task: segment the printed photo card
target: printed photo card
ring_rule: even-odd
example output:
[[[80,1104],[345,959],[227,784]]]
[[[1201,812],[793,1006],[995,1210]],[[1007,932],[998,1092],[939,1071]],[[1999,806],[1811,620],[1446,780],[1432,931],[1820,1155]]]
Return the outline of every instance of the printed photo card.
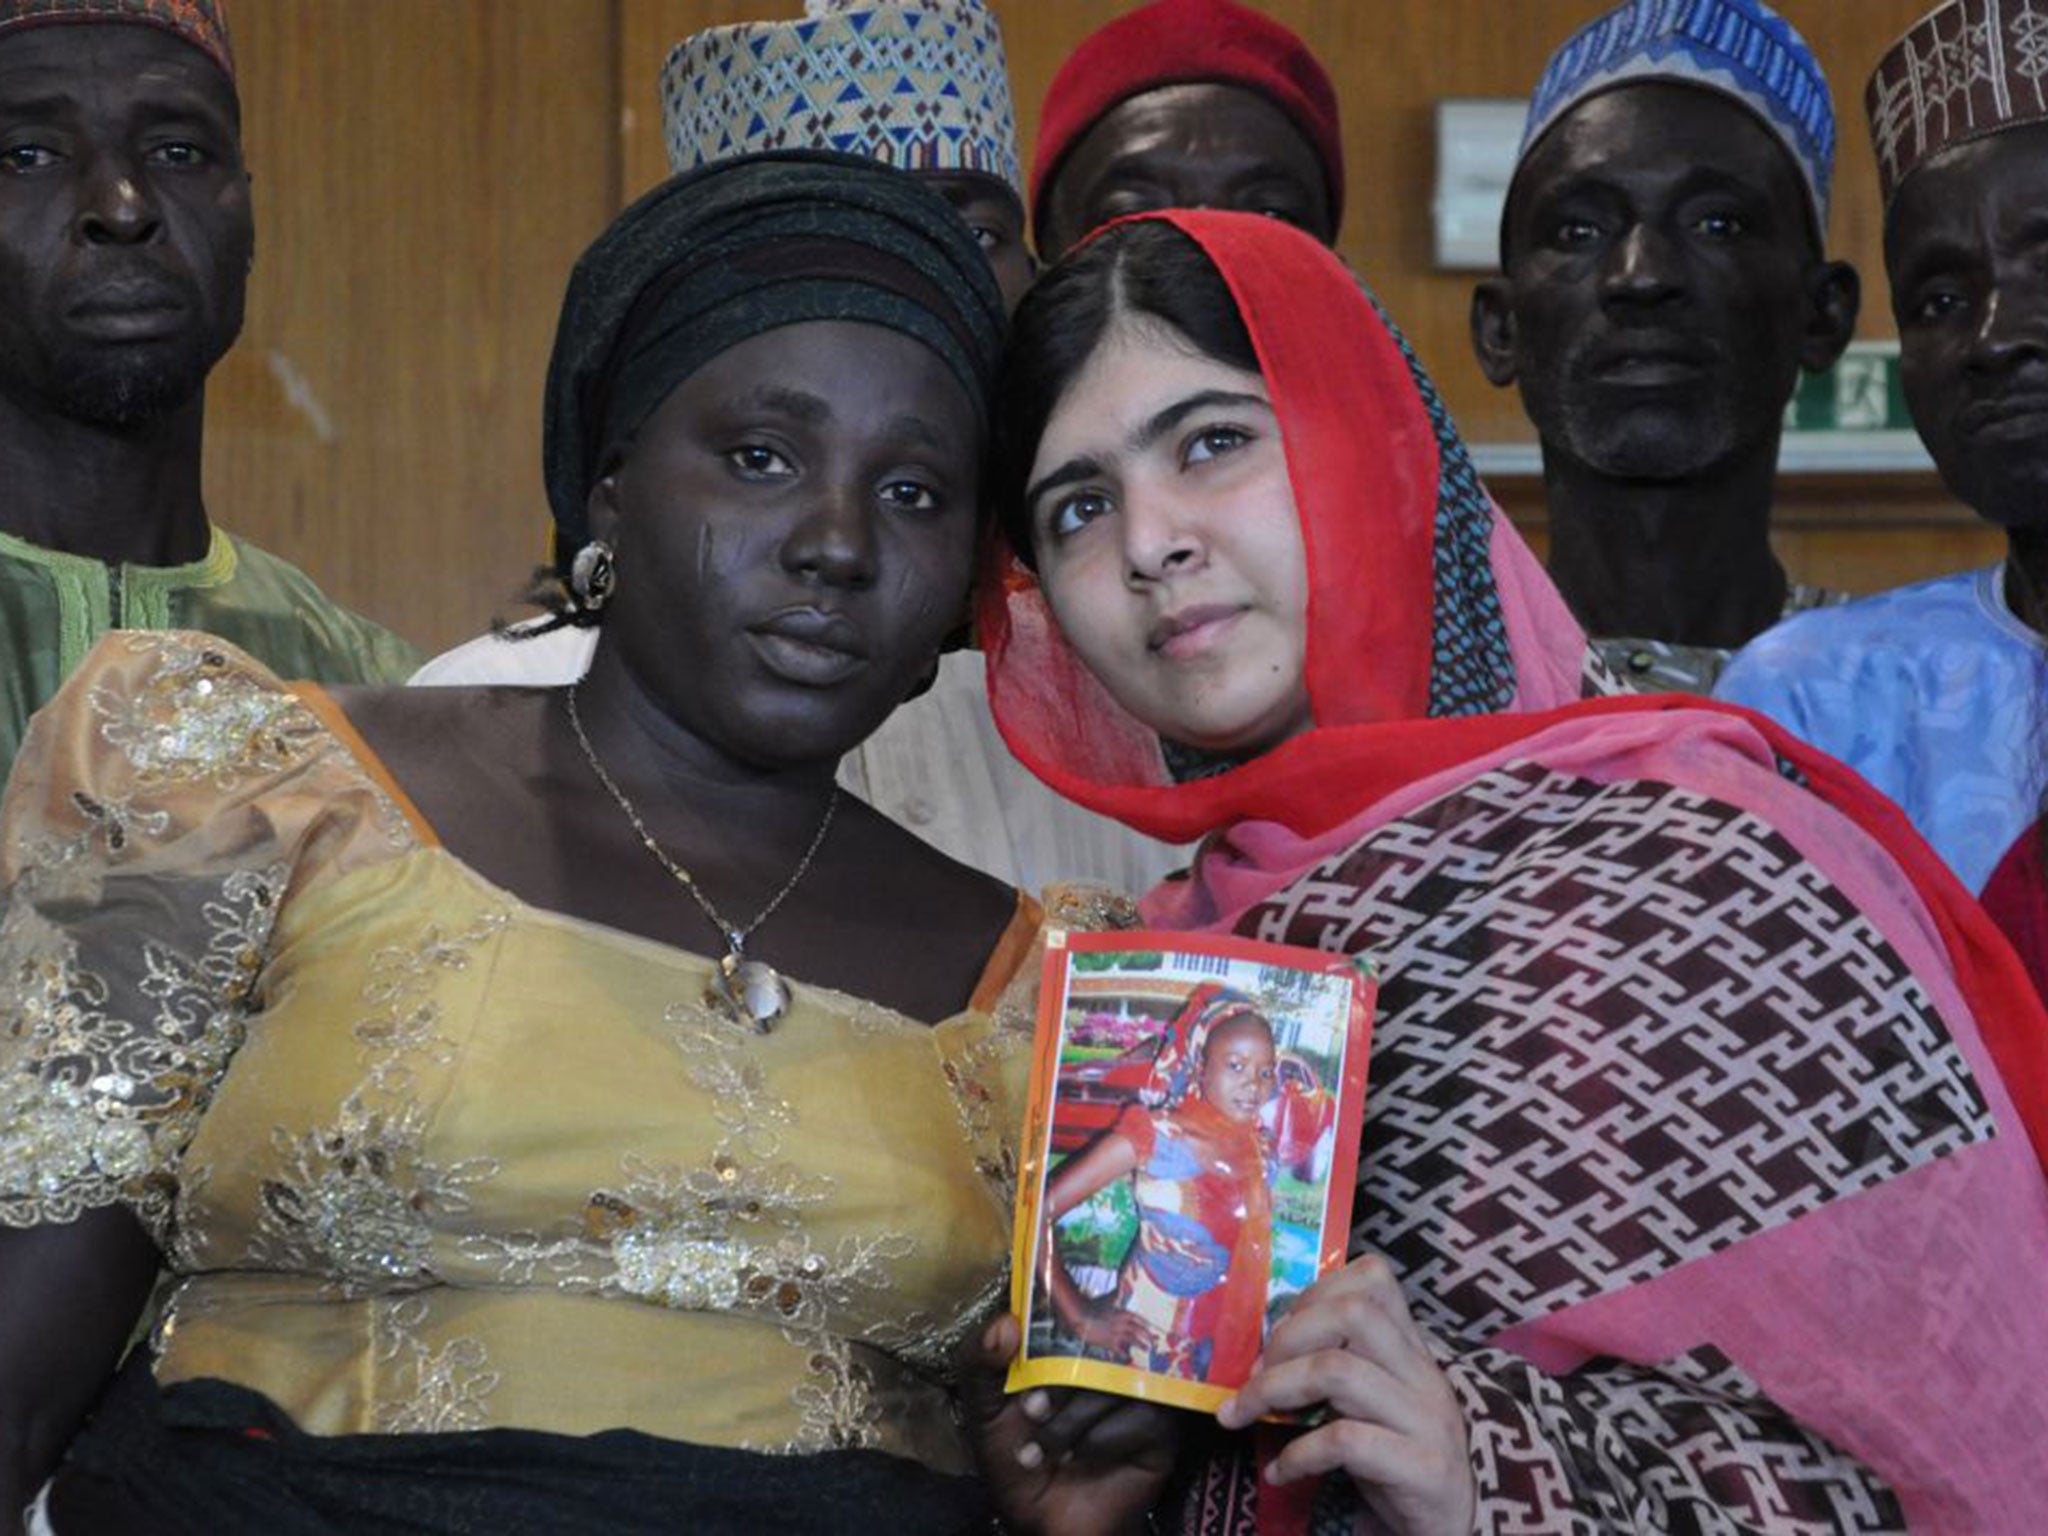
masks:
[[[1052,934],[1047,943],[1019,1190],[1011,1304],[1026,1324],[1024,1344],[1007,1377],[1011,1391],[1039,1385],[1085,1386],[1210,1411],[1245,1382],[1269,1329],[1322,1272],[1342,1263],[1351,1216],[1375,987],[1368,961],[1231,937],[1126,931]]]

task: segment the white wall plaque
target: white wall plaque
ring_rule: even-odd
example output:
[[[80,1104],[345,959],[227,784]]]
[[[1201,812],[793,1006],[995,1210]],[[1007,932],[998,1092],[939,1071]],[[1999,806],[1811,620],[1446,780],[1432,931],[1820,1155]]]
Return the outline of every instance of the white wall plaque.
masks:
[[[1500,220],[1526,114],[1527,100],[1504,98],[1440,99],[1435,110],[1437,175],[1434,196],[1434,261],[1441,270],[1492,270],[1497,267]]]

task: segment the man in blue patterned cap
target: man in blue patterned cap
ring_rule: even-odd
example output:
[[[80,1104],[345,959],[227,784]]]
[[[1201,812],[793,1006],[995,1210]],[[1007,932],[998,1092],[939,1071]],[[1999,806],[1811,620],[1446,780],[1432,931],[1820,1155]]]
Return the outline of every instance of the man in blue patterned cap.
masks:
[[[1483,370],[1495,385],[1516,384],[1541,441],[1551,538],[1550,572],[1610,666],[1637,688],[1707,690],[1733,650],[1789,612],[1829,598],[1790,584],[1767,539],[1784,409],[1802,371],[1830,367],[1852,334],[1860,290],[1853,268],[1823,257],[1835,131],[1828,87],[1802,39],[1759,0],[1631,0],[1584,26],[1552,56],[1534,95],[1502,222],[1502,273],[1474,293],[1471,334]]]
[[[218,529],[206,514],[201,477],[206,378],[240,333],[254,237],[231,48],[218,0],[0,0],[0,111],[7,133],[0,159],[0,482],[0,774],[4,780],[31,712],[43,705],[106,629],[168,627],[208,630],[246,647],[283,675],[332,682],[398,681],[417,659],[400,639],[329,601],[301,572]]]

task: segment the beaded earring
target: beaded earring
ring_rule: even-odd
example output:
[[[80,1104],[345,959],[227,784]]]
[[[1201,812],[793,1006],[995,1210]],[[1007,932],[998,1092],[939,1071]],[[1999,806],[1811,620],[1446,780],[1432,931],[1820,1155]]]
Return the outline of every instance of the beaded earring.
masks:
[[[569,578],[570,593],[578,608],[593,613],[601,610],[610,599],[616,584],[616,566],[613,549],[602,540],[591,540],[582,546],[573,558]]]

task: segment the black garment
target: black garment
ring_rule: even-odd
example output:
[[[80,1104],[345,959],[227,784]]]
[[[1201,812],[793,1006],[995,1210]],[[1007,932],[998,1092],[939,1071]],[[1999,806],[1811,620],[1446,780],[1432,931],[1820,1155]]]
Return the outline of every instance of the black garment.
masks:
[[[58,1536],[547,1536],[763,1536],[921,1536],[988,1531],[993,1513],[979,1480],[936,1473],[906,1459],[864,1449],[784,1456],[693,1445],[622,1429],[582,1437],[514,1429],[418,1434],[319,1436],[303,1433],[270,1399],[215,1379],[159,1387],[139,1351],[116,1380],[70,1451],[53,1493],[51,1513]]]

